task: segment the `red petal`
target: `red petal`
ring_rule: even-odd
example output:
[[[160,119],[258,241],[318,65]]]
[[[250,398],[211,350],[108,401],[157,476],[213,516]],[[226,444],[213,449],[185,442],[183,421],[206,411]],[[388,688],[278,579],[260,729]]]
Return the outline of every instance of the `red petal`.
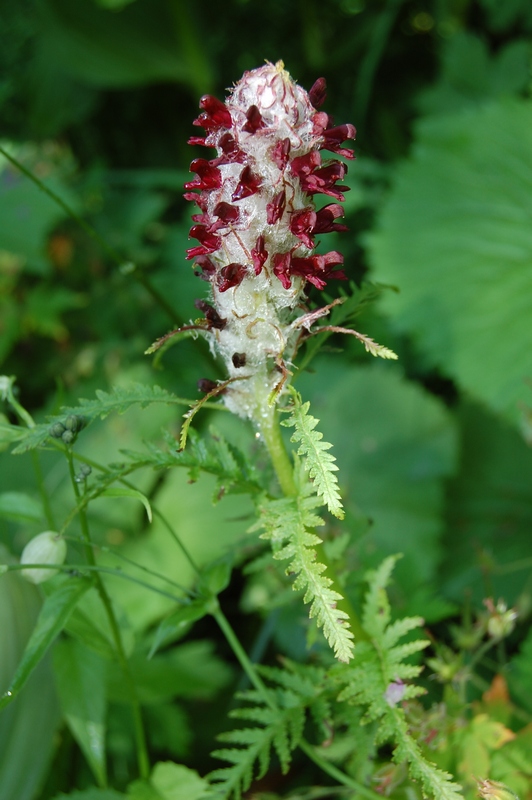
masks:
[[[215,308],[203,299],[197,299],[194,304],[197,309],[203,311],[210,328],[215,328],[221,330],[227,325],[227,320],[221,317]]]
[[[319,77],[315,82],[309,91],[309,99],[314,108],[318,109],[322,105],[326,98],[326,81],[324,77]]]
[[[199,266],[202,271],[199,276],[204,280],[209,280],[213,277],[216,272],[216,268],[214,264],[211,260],[207,255],[198,255],[196,262],[194,266]]]
[[[293,174],[298,177],[301,178],[313,172],[321,163],[321,157],[319,152],[315,151],[311,151],[311,152],[293,159],[290,163],[290,168]]]
[[[354,158],[354,153],[352,149],[348,148],[343,148],[340,146],[343,141],[350,139],[355,139],[356,135],[356,130],[354,126],[350,124],[346,124],[325,130],[322,135],[324,139],[323,148],[349,159]]]
[[[265,123],[259,110],[256,105],[252,105],[246,112],[247,123],[243,126],[242,130],[249,133],[254,133],[258,130],[265,127]]]
[[[306,208],[292,213],[290,219],[290,231],[296,236],[310,249],[314,249],[314,242],[310,234],[313,234],[317,219],[317,213],[311,208]]]
[[[260,235],[257,239],[255,247],[251,251],[252,260],[255,271],[255,275],[259,275],[268,256],[268,253],[265,248],[265,241],[264,236]]]
[[[242,171],[238,184],[231,198],[234,202],[243,199],[256,193],[260,187],[261,181],[260,177],[255,175],[248,164]]]
[[[192,181],[185,183],[184,189],[193,189],[197,188],[203,190],[207,189],[220,188],[222,181],[222,177],[218,168],[205,159],[199,158],[193,160],[190,166],[190,171],[197,173],[197,177]]]
[[[281,171],[285,169],[288,160],[291,147],[291,143],[289,138],[285,138],[284,140],[280,141],[272,148],[271,155],[272,159]]]
[[[266,207],[267,217],[267,224],[273,225],[281,218],[285,208],[286,202],[286,192],[283,188],[279,193],[275,195],[271,203],[268,203]]]
[[[344,215],[344,211],[343,207],[337,204],[330,204],[317,211],[317,220],[313,232],[316,234],[336,231],[340,232],[349,230],[346,225],[334,222],[334,220]]]
[[[285,289],[291,289],[291,280],[289,274],[291,258],[291,252],[281,254],[275,254],[273,258],[273,271],[275,275],[281,282]]]
[[[196,120],[192,123],[202,127],[207,131],[222,127],[230,128],[232,124],[231,114],[223,102],[210,95],[204,95],[200,100],[199,106],[203,111]]]
[[[219,292],[225,292],[230,288],[240,284],[245,276],[247,271],[245,266],[237,263],[232,263],[220,269],[219,278]]]
[[[224,202],[220,202],[215,206],[213,210],[213,214],[221,220],[226,223],[236,222],[239,218],[240,212],[238,208],[228,203]]]

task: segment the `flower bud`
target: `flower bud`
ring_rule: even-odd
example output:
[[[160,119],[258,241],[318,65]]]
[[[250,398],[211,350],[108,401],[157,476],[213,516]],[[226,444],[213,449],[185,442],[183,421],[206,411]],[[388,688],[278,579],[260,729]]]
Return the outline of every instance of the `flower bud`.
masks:
[[[489,597],[484,603],[489,613],[486,624],[487,633],[492,638],[497,640],[502,639],[511,634],[515,627],[517,616],[516,610],[512,608],[508,609],[507,605],[503,600],[499,600],[496,605]]]
[[[478,797],[484,800],[519,800],[518,796],[508,787],[504,784],[498,781],[487,780],[478,780],[477,784],[478,792]]]
[[[57,532],[51,531],[45,531],[35,537],[27,544],[22,553],[20,561],[21,564],[45,564],[60,565],[64,563],[66,557],[67,547],[65,540]],[[21,575],[29,581],[36,584],[44,582],[57,574],[58,570],[50,569],[29,568],[21,571]]]
[[[53,438],[61,438],[66,429],[64,424],[61,422],[55,422],[50,426],[49,431],[49,435]]]

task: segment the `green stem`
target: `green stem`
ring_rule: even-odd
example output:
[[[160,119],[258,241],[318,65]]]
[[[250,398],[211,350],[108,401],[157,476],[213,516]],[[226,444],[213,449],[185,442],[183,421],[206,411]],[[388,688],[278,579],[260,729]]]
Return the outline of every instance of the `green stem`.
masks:
[[[125,679],[130,698],[133,721],[137,750],[137,756],[140,776],[145,780],[149,777],[150,767],[146,741],[142,719],[141,710],[134,680],[126,656],[119,627],[109,595],[102,580],[101,575],[96,570],[94,580],[99,595],[107,615],[115,645],[117,657]],[[91,540],[85,507],[81,507],[79,511],[80,526],[85,546],[85,552],[87,561],[90,566],[96,567],[96,563]],[[75,496],[77,501],[81,500],[80,488],[76,480],[74,465],[71,449],[67,448],[66,452],[70,476]]]
[[[269,454],[280,486],[285,496],[290,497],[297,495],[297,489],[293,473],[293,467],[290,459],[282,436],[278,418],[277,408],[273,407],[268,409],[267,417],[266,415],[259,424],[259,428]]]
[[[56,526],[48,494],[44,485],[44,480],[42,470],[38,453],[34,449],[31,454],[33,465],[38,487],[42,502],[44,511],[46,517],[47,523],[51,530],[56,530]]]
[[[303,739],[299,745],[300,749],[318,766],[329,775],[343,785],[356,791],[358,795],[369,800],[382,800],[382,795],[359,783],[333,765],[317,753],[315,748]]]
[[[44,481],[39,456],[35,451],[32,451],[32,461],[39,491],[48,525],[52,530],[56,530],[56,527],[48,495],[44,485]],[[22,422],[30,429],[35,428],[35,423],[33,419],[23,406],[19,403],[14,394],[13,389],[15,378],[13,377],[8,379],[6,390],[6,399]]]
[[[72,574],[74,572],[78,572],[82,575],[85,573],[98,573],[108,575],[125,580],[162,596],[178,604],[185,605],[189,602],[178,596],[154,586],[146,582],[136,578],[118,569],[103,567],[96,565],[79,564],[71,563],[61,565],[40,563],[25,563],[21,564],[0,565],[0,576],[4,571],[8,572],[23,571],[30,568],[41,569],[45,569]]]
[[[282,437],[279,421],[279,414],[276,408],[270,408],[267,416],[262,419],[259,428],[270,456],[279,484],[285,496],[292,497],[297,495],[297,489],[293,473],[293,468]],[[328,576],[332,581],[332,588],[343,598],[337,602],[338,608],[342,610],[348,615],[351,628],[356,640],[367,640],[368,636],[362,626],[357,613],[350,601],[340,589],[338,577],[326,554],[324,546],[318,546],[320,562],[326,566]]]
[[[260,693],[263,697],[266,704],[273,709],[277,708],[267,689],[245,651],[241,645],[239,640],[226,617],[223,613],[217,601],[216,602],[216,609],[211,612],[244,671],[252,684]]]

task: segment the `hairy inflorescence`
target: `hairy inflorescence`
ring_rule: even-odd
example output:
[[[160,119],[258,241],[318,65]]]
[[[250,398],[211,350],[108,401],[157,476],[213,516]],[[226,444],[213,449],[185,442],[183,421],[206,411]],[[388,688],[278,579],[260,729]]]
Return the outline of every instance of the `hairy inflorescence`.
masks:
[[[306,307],[306,290],[309,284],[322,290],[330,278],[346,279],[341,269],[343,256],[334,250],[320,254],[315,252],[317,235],[347,229],[339,220],[343,215],[342,201],[347,188],[339,185],[347,172],[347,164],[337,159],[323,159],[323,150],[351,159],[354,152],[341,144],[355,136],[355,127],[349,124],[334,126],[328,114],[319,109],[326,97],[325,79],[319,78],[308,93],[295,83],[279,61],[245,73],[224,103],[208,94],[200,99],[201,113],[193,123],[204,128],[206,136],[190,138],[189,143],[217,149],[213,159],[195,158],[190,167],[196,177],[185,185],[185,197],[200,207],[189,235],[198,242],[187,251],[198,275],[210,283],[210,298],[197,300],[196,306],[205,316],[196,325],[210,340],[212,349],[223,358],[231,382],[224,390],[224,401],[234,412],[259,422],[268,398],[276,397],[289,375],[288,367],[305,327],[309,328],[315,318]],[[331,200],[317,209],[314,198],[322,194]]]

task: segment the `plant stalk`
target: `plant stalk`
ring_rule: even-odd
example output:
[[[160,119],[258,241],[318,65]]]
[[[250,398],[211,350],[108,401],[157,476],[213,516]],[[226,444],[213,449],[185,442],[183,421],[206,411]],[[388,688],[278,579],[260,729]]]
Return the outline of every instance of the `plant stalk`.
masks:
[[[137,752],[137,758],[140,778],[147,779],[150,775],[150,765],[140,705],[134,680],[130,670],[125,652],[119,627],[109,595],[99,573],[95,570],[94,575],[95,585],[107,615],[115,645],[117,657],[125,679],[130,698]],[[93,549],[85,507],[80,507],[79,512],[80,526],[85,545],[85,553],[88,564],[93,567],[97,567]],[[70,476],[75,496],[78,502],[81,498],[81,494],[76,478],[71,448],[67,447],[66,452]]]

